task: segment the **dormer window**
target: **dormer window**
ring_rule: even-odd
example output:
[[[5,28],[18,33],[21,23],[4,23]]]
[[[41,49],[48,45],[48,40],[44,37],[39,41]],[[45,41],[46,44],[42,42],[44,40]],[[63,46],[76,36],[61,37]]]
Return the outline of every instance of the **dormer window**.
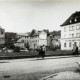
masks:
[[[70,20],[70,23],[72,23],[72,20]]]
[[[75,18],[75,22],[77,22],[77,18]]]

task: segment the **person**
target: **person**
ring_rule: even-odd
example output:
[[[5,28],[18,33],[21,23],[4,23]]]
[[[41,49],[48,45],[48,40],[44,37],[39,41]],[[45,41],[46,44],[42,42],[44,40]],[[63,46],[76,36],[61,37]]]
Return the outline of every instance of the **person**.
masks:
[[[76,47],[77,46],[73,45],[72,54],[75,55],[76,55],[75,50],[76,52]]]
[[[43,53],[42,46],[40,46],[38,58],[41,57],[42,57],[42,51]]]
[[[76,45],[75,54],[78,55],[78,47]]]
[[[45,54],[46,49],[44,45],[42,47],[42,57],[44,60]]]

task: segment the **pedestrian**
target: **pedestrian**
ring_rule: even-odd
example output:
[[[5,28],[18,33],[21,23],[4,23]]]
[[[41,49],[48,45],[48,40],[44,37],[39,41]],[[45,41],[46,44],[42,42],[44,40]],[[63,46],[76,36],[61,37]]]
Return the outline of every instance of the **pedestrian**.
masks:
[[[75,55],[76,55],[75,50],[76,52],[76,47],[77,46],[73,45],[72,54]]]
[[[46,50],[45,45],[43,45],[42,48],[42,56],[43,60],[45,56],[45,52]]]
[[[39,51],[38,58],[41,57],[42,57],[43,49],[42,51],[42,46],[40,46]]]
[[[75,54],[78,55],[78,47],[76,45]]]

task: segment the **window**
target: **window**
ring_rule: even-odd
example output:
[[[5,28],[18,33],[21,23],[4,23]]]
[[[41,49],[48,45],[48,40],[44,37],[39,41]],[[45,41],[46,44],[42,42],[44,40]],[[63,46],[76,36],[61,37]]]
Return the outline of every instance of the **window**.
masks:
[[[70,23],[72,23],[72,20],[70,20]]]
[[[64,47],[66,47],[66,43],[64,43]]]
[[[77,22],[77,18],[75,18],[75,22]]]
[[[66,34],[65,33],[64,38],[66,38]]]
[[[80,33],[78,33],[77,32],[76,37],[80,37]]]
[[[74,42],[74,46],[78,45],[76,44],[78,43]]]
[[[64,27],[64,31],[66,31],[66,27]]]
[[[72,26],[72,30],[74,30],[74,26]]]
[[[21,42],[24,42],[24,40],[21,40]]]
[[[72,38],[72,36],[73,35],[69,34],[69,38]]]
[[[70,26],[69,29],[70,31],[74,30],[74,26]]]
[[[72,26],[70,26],[69,28],[70,32],[72,30]]]
[[[78,25],[76,25],[76,28],[77,30],[80,29],[80,26]]]
[[[72,39],[74,36],[74,34],[72,34]]]
[[[3,34],[3,31],[1,31],[1,34]]]
[[[71,42],[69,42],[69,47],[71,47]]]

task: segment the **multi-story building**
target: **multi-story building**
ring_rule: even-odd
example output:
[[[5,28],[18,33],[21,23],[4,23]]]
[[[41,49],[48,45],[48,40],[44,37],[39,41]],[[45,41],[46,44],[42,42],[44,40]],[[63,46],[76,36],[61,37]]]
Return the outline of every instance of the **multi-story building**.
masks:
[[[29,33],[17,33],[17,37],[18,39],[16,43],[13,45],[21,47],[26,47],[27,42],[28,43],[30,36],[29,38]]]
[[[61,26],[61,50],[72,50],[73,48],[73,46],[77,45],[80,50],[80,11],[78,12],[76,12],[71,15]]]
[[[26,47],[27,43],[29,46],[29,48],[34,49],[35,49],[43,45],[47,46],[47,35],[46,31],[42,30],[44,31],[38,31],[34,30],[36,31],[30,36],[30,33],[24,33],[26,34],[18,33],[17,36],[19,38],[15,44],[13,45],[21,47]]]
[[[47,46],[47,32],[43,30],[44,31],[35,31],[35,32],[30,38],[30,43],[29,41],[30,48],[35,49],[43,45]]]
[[[5,30],[0,27],[0,44],[5,44]]]

